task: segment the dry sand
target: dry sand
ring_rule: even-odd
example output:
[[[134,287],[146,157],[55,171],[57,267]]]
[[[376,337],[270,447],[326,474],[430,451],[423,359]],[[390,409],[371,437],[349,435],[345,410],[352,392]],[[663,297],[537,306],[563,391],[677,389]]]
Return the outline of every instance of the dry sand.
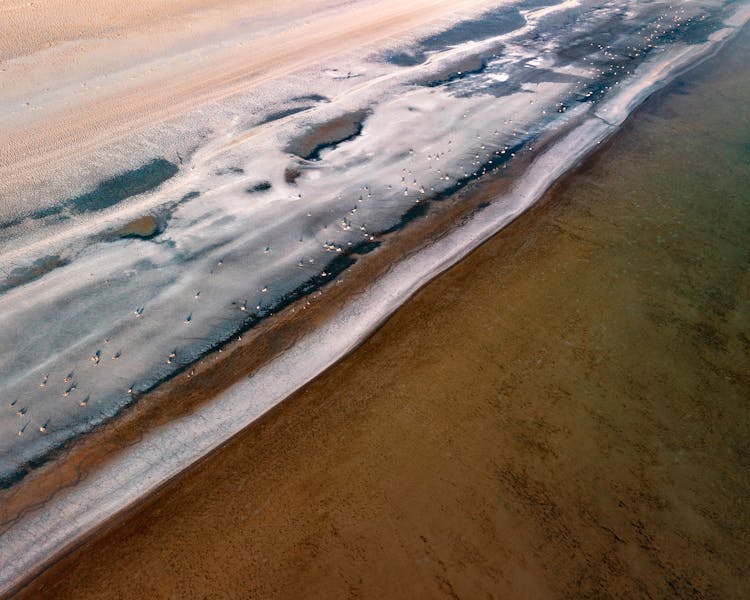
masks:
[[[742,104],[750,83],[740,58],[749,46],[746,34],[733,59],[712,65],[714,81],[651,104],[605,151],[534,209],[455,268],[426,287],[362,347],[111,528],[53,567],[20,595],[27,598],[258,597],[748,597],[750,589],[744,563],[750,549],[748,441],[750,428],[746,412],[749,317],[747,164],[737,158],[750,128],[750,115],[742,111],[735,131],[727,131],[725,112]],[[710,97],[718,114],[703,111]]]
[[[343,4],[327,0],[296,2],[186,0],[166,3],[149,1],[102,3],[90,1],[39,3],[12,0],[0,2],[0,150],[0,196],[7,203],[19,203],[38,186],[49,185],[53,173],[63,174],[81,169],[86,160],[109,148],[114,149],[148,128],[184,116],[211,103],[241,93],[250,94],[255,86],[277,80],[346,52],[388,42],[442,20],[453,13],[470,14],[492,3],[485,0],[419,0],[406,3],[395,0],[368,0]]]

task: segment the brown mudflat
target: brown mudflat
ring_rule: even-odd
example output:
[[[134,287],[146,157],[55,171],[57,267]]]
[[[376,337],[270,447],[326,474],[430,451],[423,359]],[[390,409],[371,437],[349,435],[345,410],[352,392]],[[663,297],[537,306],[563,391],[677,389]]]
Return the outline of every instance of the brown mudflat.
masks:
[[[750,417],[746,408],[750,390],[750,168],[748,161],[750,70],[750,36],[746,33],[731,48],[643,109],[608,147],[531,211],[445,275],[428,285],[358,350],[152,498],[100,538],[91,541],[43,574],[20,595],[29,598],[199,598],[628,597],[741,598],[750,596],[745,558],[750,554]]]
[[[44,5],[14,0],[0,0],[0,96],[9,108],[0,114],[0,194],[3,198],[0,215],[29,212],[29,202],[41,192],[41,197],[66,197],[70,191],[62,181],[73,177],[83,188],[92,182],[80,180],[77,172],[109,157],[117,157],[136,138],[165,123],[195,118],[195,112],[238,94],[251,94],[268,84],[357,49],[366,52],[435,24],[452,14],[474,15],[493,4],[487,0],[375,0],[364,5],[325,0],[172,0],[163,3],[152,0],[114,0],[104,5],[96,0],[49,0]],[[229,41],[248,35],[241,46]],[[98,172],[99,179],[105,179],[116,173]]]

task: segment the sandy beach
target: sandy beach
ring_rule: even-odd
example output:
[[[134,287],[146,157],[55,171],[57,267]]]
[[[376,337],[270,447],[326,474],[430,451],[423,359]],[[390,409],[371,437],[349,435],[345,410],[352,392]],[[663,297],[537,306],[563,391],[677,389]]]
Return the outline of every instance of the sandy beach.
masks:
[[[56,181],[50,181],[50,171],[62,180],[81,167],[79,162],[103,154],[116,155],[123,145],[168,122],[242,92],[247,92],[330,58],[418,31],[454,13],[470,15],[493,3],[479,0],[398,2],[391,0],[342,4],[327,0],[304,3],[256,1],[250,3],[234,1],[118,2],[103,8],[91,1],[55,2],[53,6],[7,0],[0,4],[0,60],[4,59],[0,90],[4,104],[0,117],[3,133],[0,148],[0,194],[15,202],[42,189],[60,191]]]
[[[528,212],[447,273],[427,285],[362,346],[233,439],[45,571],[16,596],[22,598],[250,597],[254,598],[445,597],[641,597],[744,598],[750,593],[744,561],[750,549],[748,435],[750,292],[748,238],[750,173],[747,158],[750,35],[747,30],[723,52],[648,102],[604,148]],[[235,351],[236,362],[220,360],[205,368],[191,394],[208,397],[253,361]],[[142,407],[150,419],[170,420],[187,388],[175,381],[161,402]],[[137,424],[120,440],[126,445],[139,435]]]

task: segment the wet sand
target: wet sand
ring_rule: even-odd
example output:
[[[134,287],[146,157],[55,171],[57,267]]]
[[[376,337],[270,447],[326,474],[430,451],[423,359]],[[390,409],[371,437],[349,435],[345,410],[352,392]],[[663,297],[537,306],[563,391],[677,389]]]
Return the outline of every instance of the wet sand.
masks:
[[[543,597],[746,597],[750,591],[743,560],[750,550],[750,478],[748,398],[750,391],[750,288],[748,110],[750,37],[747,31],[722,55],[641,109],[608,148],[546,197],[545,201],[455,268],[423,289],[362,347],[109,529],[44,573],[20,597],[74,598],[207,597]]]
[[[165,123],[176,122],[221,100],[246,93],[352,50],[387,43],[434,25],[454,13],[472,14],[487,7],[484,0],[398,2],[394,0],[378,0],[347,4],[326,0],[305,3],[225,0],[221,2],[193,0],[157,4],[143,0],[131,3],[117,2],[103,9],[90,0],[58,1],[40,11],[38,4],[1,0],[0,5],[0,124],[5,132],[0,143],[0,193],[6,200],[1,213],[22,211],[41,189],[51,196],[64,195],[64,185],[51,180],[51,174],[63,181],[76,171],[102,162],[102,156],[115,156],[142,136],[151,137]],[[101,173],[99,179],[113,175]]]

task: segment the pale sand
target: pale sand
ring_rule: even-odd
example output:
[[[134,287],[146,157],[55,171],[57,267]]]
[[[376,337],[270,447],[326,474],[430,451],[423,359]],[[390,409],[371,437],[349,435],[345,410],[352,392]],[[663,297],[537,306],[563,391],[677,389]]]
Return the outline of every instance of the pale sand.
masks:
[[[49,182],[51,173],[65,173],[106,148],[112,148],[151,126],[182,117],[206,105],[239,93],[250,94],[255,86],[277,80],[356,48],[363,53],[369,47],[390,43],[454,14],[469,15],[495,3],[484,0],[418,0],[404,3],[397,0],[367,0],[340,5],[330,0],[307,2],[211,2],[199,0],[163,3],[145,1],[108,3],[106,8],[93,1],[43,3],[21,3],[14,0],[0,3],[0,130],[0,197],[7,203],[22,203],[24,193]]]
[[[74,552],[30,586],[23,597],[73,598],[210,597],[747,597],[750,591],[744,563],[750,547],[747,396],[750,384],[746,370],[750,330],[747,229],[750,171],[740,155],[750,123],[745,109],[729,127],[724,116],[745,101],[750,80],[736,58],[725,66],[707,65],[715,80],[640,113],[609,149],[536,208],[444,276],[430,284],[357,351],[152,498],[109,533]],[[219,371],[202,380],[209,389],[220,378]],[[733,54],[746,57],[748,35]],[[702,111],[711,96],[716,113]]]

